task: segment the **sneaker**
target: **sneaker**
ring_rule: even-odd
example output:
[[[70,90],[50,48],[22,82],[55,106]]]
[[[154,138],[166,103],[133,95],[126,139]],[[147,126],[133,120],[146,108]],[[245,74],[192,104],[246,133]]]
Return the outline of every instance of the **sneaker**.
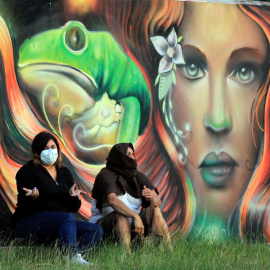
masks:
[[[88,265],[89,265],[93,266],[93,263],[88,262],[85,260],[83,258],[81,254],[77,254],[73,256],[70,261],[72,264]]]

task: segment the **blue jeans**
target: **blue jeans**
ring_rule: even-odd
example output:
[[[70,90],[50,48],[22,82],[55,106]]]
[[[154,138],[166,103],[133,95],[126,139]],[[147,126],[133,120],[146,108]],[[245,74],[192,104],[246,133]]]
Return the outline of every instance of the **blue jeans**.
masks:
[[[98,244],[99,244],[103,236],[103,229],[99,225],[87,222],[81,221],[76,221],[74,217],[71,213],[59,212],[37,212],[22,219],[17,225],[15,231],[15,237],[18,238],[24,238],[22,239],[42,243],[50,242],[58,240],[61,247],[68,250],[76,252],[80,252],[81,250],[96,246]]]

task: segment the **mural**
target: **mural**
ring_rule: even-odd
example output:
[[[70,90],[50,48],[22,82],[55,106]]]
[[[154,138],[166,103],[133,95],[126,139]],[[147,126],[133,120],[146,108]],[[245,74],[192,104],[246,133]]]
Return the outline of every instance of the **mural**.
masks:
[[[43,1],[24,0],[20,1],[0,1],[0,89],[1,93],[0,116],[0,153],[1,157],[0,192],[0,231],[8,231],[10,217],[15,208],[17,195],[15,177],[17,170],[31,158],[30,151],[31,139],[42,130],[48,130],[58,136],[64,156],[64,164],[70,168],[78,187],[88,192],[84,196],[79,218],[86,219],[91,215],[91,191],[95,176],[104,165],[109,150],[116,142],[131,142],[135,144],[136,156],[140,168],[158,188],[162,199],[162,210],[172,232],[194,237],[199,236],[215,239],[234,235],[252,240],[259,239],[270,241],[269,214],[270,182],[269,153],[269,65],[270,3],[254,1],[222,3],[203,3],[192,1],[81,0]]]

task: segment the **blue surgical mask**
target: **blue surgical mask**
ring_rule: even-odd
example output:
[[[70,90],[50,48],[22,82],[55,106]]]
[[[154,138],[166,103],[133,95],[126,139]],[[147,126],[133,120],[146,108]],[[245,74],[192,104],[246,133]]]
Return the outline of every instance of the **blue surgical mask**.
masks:
[[[43,150],[40,155],[41,162],[45,165],[53,165],[56,161],[58,157],[58,150],[56,149],[45,149],[47,150]]]

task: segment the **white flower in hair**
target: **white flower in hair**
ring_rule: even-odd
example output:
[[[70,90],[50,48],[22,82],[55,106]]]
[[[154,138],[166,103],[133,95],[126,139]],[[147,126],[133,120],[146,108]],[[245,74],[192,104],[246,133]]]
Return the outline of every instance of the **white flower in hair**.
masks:
[[[155,81],[155,85],[159,84],[158,85],[158,97],[160,104],[160,108],[163,115],[164,123],[167,127],[167,130],[175,145],[178,151],[178,163],[185,164],[188,154],[187,149],[183,142],[183,141],[189,137],[190,133],[186,130],[178,130],[175,124],[173,115],[172,110],[173,107],[171,99],[171,91],[176,84],[176,77],[175,75],[176,65],[186,65],[183,57],[182,48],[180,44],[182,38],[181,36],[177,39],[176,31],[173,28],[166,40],[164,37],[160,36],[151,37],[151,40],[156,50],[162,57],[159,63],[158,74]]]
[[[177,43],[181,41],[182,37],[180,37],[177,41],[177,36],[174,27],[166,39],[164,37],[160,36],[151,37],[151,40],[157,52],[162,56],[163,56],[161,60],[160,60],[158,72],[159,74],[168,72],[172,70],[174,64],[185,64],[184,58],[183,57],[182,48],[180,44]]]

